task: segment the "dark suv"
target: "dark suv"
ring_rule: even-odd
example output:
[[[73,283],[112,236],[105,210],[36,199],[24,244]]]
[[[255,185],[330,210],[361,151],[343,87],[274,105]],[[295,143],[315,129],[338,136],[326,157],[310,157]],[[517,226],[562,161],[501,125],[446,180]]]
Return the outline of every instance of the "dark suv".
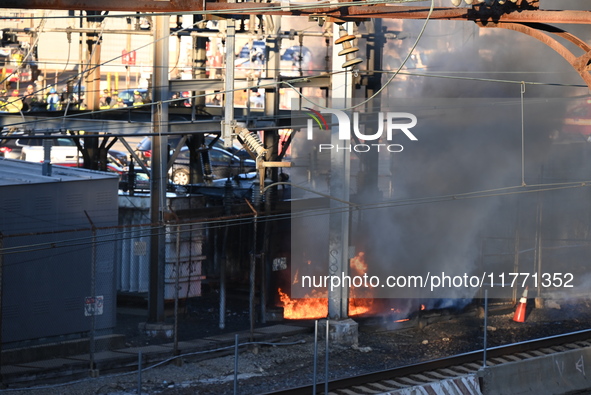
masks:
[[[240,174],[256,171],[256,162],[251,159],[242,159],[237,156],[217,147],[212,147],[209,151],[210,162],[214,178],[217,179],[231,177]],[[189,167],[190,161],[190,150],[185,146],[179,153],[171,169],[171,179],[174,184],[185,185],[189,183],[190,175]]]
[[[143,160],[146,165],[149,166],[152,154],[151,149],[151,137],[144,137],[141,142],[136,146],[136,151],[140,159]],[[231,153],[242,159],[252,159],[249,153],[245,149],[235,146],[227,148],[224,147],[224,140],[221,138],[217,140],[213,146]],[[205,144],[209,146],[216,136],[214,135],[205,135]],[[175,137],[173,138],[169,138],[169,145],[173,148],[181,138]]]

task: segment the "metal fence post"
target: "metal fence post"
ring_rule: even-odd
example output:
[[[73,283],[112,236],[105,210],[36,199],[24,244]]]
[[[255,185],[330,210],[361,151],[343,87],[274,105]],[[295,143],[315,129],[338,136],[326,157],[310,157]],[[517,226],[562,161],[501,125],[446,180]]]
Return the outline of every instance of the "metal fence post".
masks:
[[[487,355],[487,337],[488,315],[488,291],[489,290],[485,289],[484,302],[484,326],[483,347],[483,367],[486,368],[487,364],[486,365]]]
[[[175,278],[174,309],[174,356],[179,356],[178,345],[178,316],[179,294],[179,282],[180,260],[180,240],[181,226],[177,224],[176,250],[176,264],[175,270],[176,274]]]
[[[138,395],[141,395],[142,379],[142,351],[140,350],[138,354],[138,387],[137,391]]]
[[[318,342],[318,320],[315,320],[314,339],[314,347],[313,368],[313,395],[316,395],[317,377],[317,364]]]
[[[329,372],[329,320],[327,317],[326,322],[326,329],[325,350],[325,394],[328,394]]]
[[[97,373],[95,370],[95,338],[97,305],[96,292],[96,263],[97,259],[96,248],[96,228],[88,213],[85,211],[87,218],[91,225],[92,233],[91,259],[90,288],[92,306],[91,311],[91,323],[89,345],[90,367],[90,373],[91,377],[97,377]]]
[[[3,297],[2,299],[3,293],[3,278],[4,256],[4,236],[2,232],[0,232],[0,386],[3,386],[3,377],[1,373],[2,361],[1,354],[2,356],[2,324],[3,320],[2,313],[3,315],[2,307]]]
[[[237,333],[235,336],[235,342],[234,363],[234,386],[233,391],[234,395],[238,395],[238,356],[239,336]]]
[[[219,328],[224,330],[225,326],[226,302],[226,262],[227,260],[226,245],[228,233],[228,225],[225,225],[224,229],[224,233],[221,248],[219,248],[218,241],[218,236],[220,230],[216,229],[214,235],[215,239],[214,246],[214,255],[219,264],[220,276],[220,293],[219,316]]]

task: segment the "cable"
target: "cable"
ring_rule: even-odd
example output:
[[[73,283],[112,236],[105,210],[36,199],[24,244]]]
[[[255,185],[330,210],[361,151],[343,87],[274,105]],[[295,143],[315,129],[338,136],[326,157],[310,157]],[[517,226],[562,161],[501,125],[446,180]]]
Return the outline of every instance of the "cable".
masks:
[[[367,103],[377,97],[394,79],[400,72],[412,55],[415,49],[420,41],[427,26],[434,9],[434,4],[435,0],[431,0],[431,4],[427,16],[423,25],[413,45],[405,58],[399,67],[389,79],[372,95],[358,104],[346,108],[340,109],[345,111],[354,109],[363,105]],[[299,95],[305,100],[319,108],[329,109],[330,108],[314,102],[309,99],[302,94],[290,84],[287,84]]]
[[[408,72],[399,72],[398,74],[404,75],[437,78],[500,83],[542,86],[571,87],[585,87],[587,85],[554,83],[532,82],[512,80],[505,80],[485,78],[465,77],[442,75]],[[122,109],[116,108],[66,115],[54,118],[46,118],[52,120],[69,117],[67,118],[83,117],[89,114],[99,114],[116,111],[121,111]],[[288,86],[299,94],[299,89],[293,86],[292,83],[309,80],[326,76],[324,73],[318,75],[292,79],[288,81],[279,82]],[[12,127],[25,126],[31,124],[36,125],[41,121],[37,119],[33,121],[12,123],[4,125],[4,127]],[[210,93],[198,94],[190,96],[190,98],[199,98],[229,92],[228,90],[223,90]],[[255,84],[251,89],[258,88],[272,87],[277,86],[277,82]],[[124,125],[130,123],[126,121],[121,121],[122,125],[120,129],[126,129]],[[164,103],[170,103],[175,101],[175,99],[161,101]],[[141,107],[147,107],[156,103],[150,102]],[[374,73],[391,73],[388,71],[380,71],[378,70]],[[236,88],[232,91],[239,91],[244,90],[241,88]],[[85,122],[93,122],[93,119],[85,119]],[[95,131],[99,132],[103,131],[102,126]],[[100,124],[103,120],[94,120]],[[335,74],[339,72],[334,72],[330,74]],[[166,123],[170,125],[175,123]],[[328,107],[320,106],[324,108]]]
[[[413,76],[429,77],[436,78],[449,79],[462,80],[473,81],[486,82],[501,83],[527,85],[546,86],[569,87],[578,87],[587,88],[587,85],[579,84],[550,83],[538,82],[529,82],[521,80],[507,80],[486,78],[468,77],[464,77],[445,75],[431,74],[411,72],[401,72],[398,74]],[[387,73],[391,73],[388,71],[376,71],[374,72]]]
[[[525,186],[513,186],[455,194],[442,195],[430,197],[413,198],[366,204],[361,204],[355,207],[355,211],[360,211],[436,203],[473,199],[506,196],[553,191],[586,187],[591,187],[591,180],[586,181],[563,183],[540,184]],[[60,241],[56,241],[6,248],[2,250],[4,255],[26,252],[87,245],[92,236],[75,239],[66,239],[62,243],[75,242],[69,244],[59,245]],[[264,215],[258,217],[259,223],[277,220],[312,217],[334,213],[341,213],[349,211],[350,207],[339,207],[335,208],[308,210],[295,213]],[[204,226],[209,225],[211,229],[248,224],[253,221],[250,215],[246,218],[210,220],[187,222],[182,225],[199,225]],[[106,237],[113,236],[113,239],[101,239],[99,244],[112,242],[125,239],[120,237],[121,233],[130,233],[134,230],[104,236]],[[159,224],[148,224],[145,229],[149,230],[161,228]],[[162,234],[175,234],[174,230]],[[4,238],[13,237],[12,235],[4,235]],[[33,250],[34,247],[42,247]],[[106,228],[97,228],[101,230]],[[128,237],[132,239],[137,237]]]

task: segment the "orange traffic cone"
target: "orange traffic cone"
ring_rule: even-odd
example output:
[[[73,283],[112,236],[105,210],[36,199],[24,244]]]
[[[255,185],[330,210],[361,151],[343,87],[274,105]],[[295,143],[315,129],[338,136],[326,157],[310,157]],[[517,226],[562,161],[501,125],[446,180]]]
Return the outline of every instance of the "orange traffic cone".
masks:
[[[528,288],[527,286],[520,299],[515,312],[513,319],[513,321],[518,322],[524,322],[525,320],[526,313],[527,299],[528,292]]]

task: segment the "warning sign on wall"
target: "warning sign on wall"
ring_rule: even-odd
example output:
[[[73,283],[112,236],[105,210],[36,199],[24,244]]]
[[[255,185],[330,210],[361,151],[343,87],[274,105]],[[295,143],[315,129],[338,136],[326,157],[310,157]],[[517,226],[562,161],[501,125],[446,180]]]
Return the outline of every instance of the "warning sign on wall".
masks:
[[[85,305],[84,310],[85,316],[102,315],[103,313],[104,299],[105,298],[101,295],[94,297],[85,297]]]

